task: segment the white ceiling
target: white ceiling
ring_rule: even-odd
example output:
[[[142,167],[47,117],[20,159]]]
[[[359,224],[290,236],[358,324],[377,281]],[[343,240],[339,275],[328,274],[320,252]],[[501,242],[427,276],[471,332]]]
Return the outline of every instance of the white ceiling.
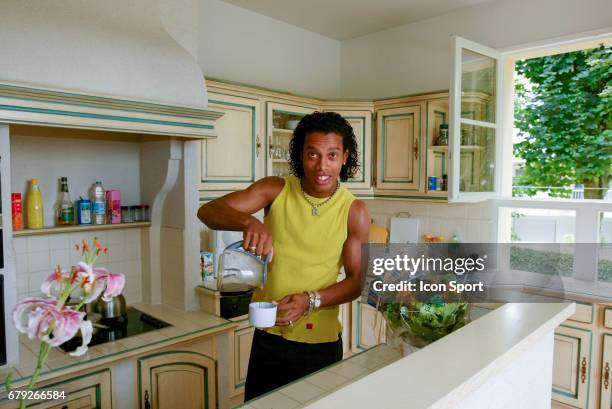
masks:
[[[222,0],[238,6],[337,40],[346,40],[400,25],[417,21],[443,14],[465,7],[486,2],[491,0]]]

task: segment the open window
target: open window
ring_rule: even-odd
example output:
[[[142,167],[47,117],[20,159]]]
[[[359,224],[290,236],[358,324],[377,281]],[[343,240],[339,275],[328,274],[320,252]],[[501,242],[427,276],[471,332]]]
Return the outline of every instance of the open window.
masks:
[[[452,65],[449,107],[450,124],[449,157],[450,162],[449,201],[477,201],[499,196],[501,187],[501,145],[502,69],[501,54],[495,50],[453,35],[452,40]]]

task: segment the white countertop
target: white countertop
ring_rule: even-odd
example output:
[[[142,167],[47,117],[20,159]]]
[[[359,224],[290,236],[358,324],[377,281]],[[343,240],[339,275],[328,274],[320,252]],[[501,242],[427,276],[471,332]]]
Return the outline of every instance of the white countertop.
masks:
[[[393,409],[398,407],[399,402],[409,402],[412,409],[453,407],[453,401],[474,391],[493,375],[510,364],[512,360],[555,328],[575,312],[575,303],[555,303],[521,304],[513,303],[504,305],[432,344],[390,364],[308,405],[312,409],[335,409],[339,407]]]

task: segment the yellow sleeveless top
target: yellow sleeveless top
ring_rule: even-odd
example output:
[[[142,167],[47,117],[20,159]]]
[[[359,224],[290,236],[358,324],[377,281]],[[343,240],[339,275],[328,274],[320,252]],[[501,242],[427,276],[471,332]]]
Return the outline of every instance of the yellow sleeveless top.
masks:
[[[285,185],[271,205],[267,214],[264,218],[264,223],[271,233],[273,240],[273,259],[268,268],[268,277],[264,288],[256,292],[253,297],[253,301],[277,301],[288,295],[324,289],[336,283],[342,263],[342,249],[348,233],[348,217],[350,207],[355,197],[342,185],[331,200],[319,208],[317,217],[312,215],[312,208],[303,195],[298,177],[288,175],[285,179]],[[342,328],[338,318],[339,306],[332,306],[318,309],[294,322],[292,326],[280,327],[276,326],[266,330],[270,333],[280,335],[289,340],[308,343],[332,342],[337,340]],[[327,199],[308,197],[314,203],[319,203]]]

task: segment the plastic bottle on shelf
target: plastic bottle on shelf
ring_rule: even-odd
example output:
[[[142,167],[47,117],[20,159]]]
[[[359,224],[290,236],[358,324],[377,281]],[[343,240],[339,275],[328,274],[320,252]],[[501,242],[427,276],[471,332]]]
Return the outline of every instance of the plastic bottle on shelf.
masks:
[[[42,194],[39,187],[38,183],[38,179],[33,178],[31,182],[27,197],[27,227],[30,229],[43,229],[43,207]]]
[[[57,209],[56,219],[58,225],[70,225],[74,224],[75,219],[74,214],[74,205],[70,198],[69,193],[67,177],[61,177],[60,181],[61,185],[60,192],[60,196],[58,200]]]
[[[97,180],[90,190],[90,197],[92,204],[92,221],[94,225],[99,225],[106,224],[106,202],[105,191],[102,185],[102,181]]]

